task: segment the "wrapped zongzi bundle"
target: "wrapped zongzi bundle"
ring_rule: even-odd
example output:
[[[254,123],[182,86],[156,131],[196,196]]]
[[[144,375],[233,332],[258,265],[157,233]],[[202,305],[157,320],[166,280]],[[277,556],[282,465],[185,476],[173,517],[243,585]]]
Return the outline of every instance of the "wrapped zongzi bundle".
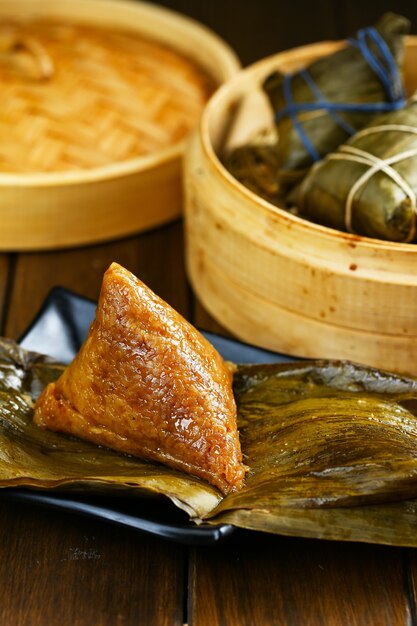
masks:
[[[356,39],[349,40],[348,45],[334,53],[319,59],[303,70],[292,74],[273,73],[264,81],[264,88],[271,102],[279,135],[278,149],[280,186],[284,188],[291,185],[302,177],[310,166],[344,142],[357,131],[369,123],[374,116],[382,112],[396,110],[405,104],[401,73],[404,45],[403,35],[409,32],[409,23],[406,18],[393,14],[385,14],[374,27],[359,30]]]
[[[236,423],[236,406],[232,390],[232,372],[217,352],[197,330],[132,274],[114,262],[105,274],[95,320],[92,324],[87,338],[76,357],[56,382],[49,384],[38,399],[35,409],[34,421],[39,426],[66,433],[127,453],[165,464],[207,480],[225,493],[241,488],[245,474]]]
[[[416,237],[417,149],[417,99],[415,96],[404,109],[381,116],[312,168],[300,187],[297,202],[301,215],[313,221],[338,229],[370,237],[399,242],[412,242]]]

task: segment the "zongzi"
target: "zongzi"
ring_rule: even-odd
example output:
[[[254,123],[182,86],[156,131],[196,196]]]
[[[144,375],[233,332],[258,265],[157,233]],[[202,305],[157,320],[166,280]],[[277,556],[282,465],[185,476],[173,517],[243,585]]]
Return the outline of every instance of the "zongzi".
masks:
[[[76,357],[56,382],[49,384],[36,403],[34,420],[37,425],[76,436],[117,450],[164,463],[175,469],[183,470],[206,480],[225,493],[242,488],[245,470],[243,464],[236,422],[236,407],[232,389],[232,371],[201,334],[137,278],[114,262],[105,273],[95,320],[92,324],[87,338]]]
[[[300,187],[297,202],[301,215],[311,220],[337,229],[375,238],[399,242],[412,242],[416,237],[417,208],[416,204],[417,184],[417,98],[413,98],[404,109],[381,116],[312,168]]]
[[[295,176],[302,177],[309,166],[334,150],[350,136],[370,122],[373,117],[382,112],[396,110],[405,104],[401,74],[404,46],[404,36],[409,30],[409,21],[403,17],[390,13],[384,15],[374,28],[366,28],[359,31],[356,39],[349,40],[348,45],[332,54],[319,59],[301,71],[291,74],[283,74],[277,71],[266,78],[264,88],[270,100],[274,112],[279,138],[277,147],[279,160],[279,179],[282,186],[293,184]]]

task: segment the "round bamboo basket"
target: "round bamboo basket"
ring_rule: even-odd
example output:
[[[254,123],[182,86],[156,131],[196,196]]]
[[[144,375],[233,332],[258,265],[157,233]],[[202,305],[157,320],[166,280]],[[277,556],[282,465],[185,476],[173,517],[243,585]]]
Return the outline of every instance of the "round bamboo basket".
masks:
[[[34,171],[10,172],[0,166],[0,251],[60,248],[97,242],[121,237],[169,222],[180,215],[182,206],[181,168],[185,139],[144,155],[103,164],[60,171]],[[203,26],[174,12],[147,3],[118,0],[0,0],[0,16],[3,21],[28,18],[51,19],[59,23],[81,24],[85,27],[103,27],[119,32],[130,32],[156,42],[187,58],[208,77],[214,89],[236,73],[240,65],[235,53],[218,37]],[[12,125],[35,133],[35,125],[31,126],[30,107],[28,119],[19,119]],[[39,151],[48,151],[49,137],[40,139]],[[79,86],[68,80],[68,89],[78,93]],[[48,73],[48,60],[44,61],[40,53],[40,63]],[[88,124],[84,124],[83,132],[88,135]],[[16,105],[16,116],[21,103],[19,99]],[[120,142],[127,136],[120,131]],[[17,140],[16,151],[23,149]],[[53,120],[54,112],[46,112]],[[132,99],[125,102],[132,108]],[[111,112],[105,112],[111,122]],[[113,128],[115,138],[119,131]],[[122,73],[126,68],[120,63]]]
[[[198,129],[189,143],[185,164],[187,267],[192,286],[203,305],[224,327],[243,340],[267,348],[297,356],[313,358],[319,357],[348,359],[386,369],[417,375],[417,245],[385,242],[344,233],[308,222],[268,203],[237,182],[222,165],[217,155],[227,146],[241,143],[272,123],[269,107],[259,87],[261,80],[275,68],[285,72],[297,69],[343,45],[343,42],[325,42],[288,51],[262,61],[241,72],[217,91],[207,105]],[[417,37],[408,37],[406,46],[405,79],[409,93],[417,89]]]

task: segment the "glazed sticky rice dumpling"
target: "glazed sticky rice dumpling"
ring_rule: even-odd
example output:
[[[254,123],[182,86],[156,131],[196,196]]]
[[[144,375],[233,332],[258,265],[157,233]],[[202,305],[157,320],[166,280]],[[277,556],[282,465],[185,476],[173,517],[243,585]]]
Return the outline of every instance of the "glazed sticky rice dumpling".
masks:
[[[36,403],[34,421],[39,426],[73,435],[116,450],[163,463],[207,480],[226,494],[242,487],[245,470],[243,464],[236,422],[236,407],[232,390],[232,371],[210,343],[192,326],[137,278],[114,262],[105,274],[96,314],[87,338],[76,357],[56,382],[48,385]]]

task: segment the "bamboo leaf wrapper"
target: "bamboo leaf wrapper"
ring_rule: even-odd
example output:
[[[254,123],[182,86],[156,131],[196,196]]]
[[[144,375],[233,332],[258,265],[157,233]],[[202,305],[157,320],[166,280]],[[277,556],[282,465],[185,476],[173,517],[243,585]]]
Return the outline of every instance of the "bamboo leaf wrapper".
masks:
[[[381,18],[374,28],[359,31],[357,40],[350,40],[345,48],[314,62],[304,70],[291,75],[285,75],[279,72],[272,73],[264,82],[264,88],[269,97],[275,116],[279,136],[278,151],[280,164],[279,177],[283,183],[293,184],[295,173],[302,177],[311,164],[335,149],[351,135],[369,123],[386,106],[388,110],[394,110],[403,105],[403,88],[399,85],[404,49],[404,36],[409,30],[408,19],[388,12]],[[379,65],[384,68],[380,72],[375,71]],[[390,56],[383,59],[385,53]]]
[[[417,147],[417,99],[413,98],[404,109],[381,116],[312,168],[302,183],[296,200],[301,215],[313,221],[341,230],[380,239],[399,242],[410,242],[416,239]]]
[[[343,362],[321,361],[238,367],[234,385],[242,447],[249,470],[244,489],[223,498],[218,490],[201,480],[157,464],[122,455],[80,440],[37,428],[32,422],[33,402],[47,383],[57,378],[64,367],[36,354],[23,351],[12,342],[2,340],[0,344],[0,486],[23,486],[35,488],[69,488],[98,493],[119,490],[127,494],[165,495],[195,518],[211,523],[229,522],[241,527],[290,535],[417,546],[417,380]]]

